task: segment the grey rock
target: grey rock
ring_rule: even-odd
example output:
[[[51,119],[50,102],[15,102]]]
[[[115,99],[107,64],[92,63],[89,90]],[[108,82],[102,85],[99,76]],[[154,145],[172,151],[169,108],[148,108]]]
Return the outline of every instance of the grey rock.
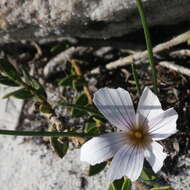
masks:
[[[30,141],[28,142],[23,141],[23,137],[18,137],[15,139],[11,137],[0,136],[0,155],[1,153],[0,162],[0,182],[2,190],[65,190],[63,189],[72,190],[82,190],[82,183],[86,182],[85,189],[90,189],[98,190],[107,189],[108,184],[105,178],[105,172],[93,177],[87,177],[85,173],[86,169],[88,165],[80,162],[79,158],[80,150],[70,150],[67,154],[63,159],[58,158],[54,153],[44,145],[38,145]]]
[[[0,127],[3,128],[7,128],[8,126],[8,129],[13,130],[15,129],[19,121],[20,116],[23,104],[23,101],[14,98],[2,99],[3,96],[8,93],[16,90],[17,88],[12,87],[8,87],[1,85],[0,86]]]
[[[57,39],[58,37],[69,36],[85,38],[97,38],[102,39],[124,35],[141,28],[141,24],[136,6],[135,0],[90,0],[44,0],[0,0],[0,36],[1,42],[14,41],[28,39],[26,40],[43,39]],[[175,24],[185,21],[190,21],[190,5],[189,0],[143,0],[144,5],[149,25],[152,26]]]

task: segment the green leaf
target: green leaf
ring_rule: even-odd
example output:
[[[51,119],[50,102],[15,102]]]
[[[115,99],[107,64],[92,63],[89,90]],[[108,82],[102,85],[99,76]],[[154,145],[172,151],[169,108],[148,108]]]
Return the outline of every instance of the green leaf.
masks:
[[[47,96],[46,92],[44,88],[36,79],[32,78],[31,77],[30,84],[32,87],[33,88],[35,89],[37,94],[40,96],[45,97],[43,98],[47,98]]]
[[[29,86],[36,90],[36,94],[39,96],[41,96],[45,98],[47,98],[47,95],[44,88],[34,77],[30,76],[29,72],[27,70],[24,66],[21,66],[21,69],[26,82]]]
[[[79,76],[75,75],[70,75],[70,76],[63,78],[65,79],[60,80],[58,84],[60,85],[58,86],[72,86],[73,84],[73,80],[75,80],[79,78]]]
[[[29,68],[25,68],[27,67],[23,65],[20,65],[20,69],[22,73],[26,83],[28,83],[26,84],[30,83],[31,79],[32,79],[28,71],[29,71]]]
[[[124,180],[122,177],[121,179],[117,180],[116,180],[111,184],[110,185],[108,190],[121,190],[122,186],[123,186]]]
[[[1,71],[7,75],[10,79],[19,80],[20,80],[20,76],[18,75],[17,71],[14,66],[7,61],[3,59],[0,59],[0,71]]]
[[[85,128],[84,128],[86,133],[93,134],[99,134],[100,132],[97,126],[96,127],[96,122],[92,121],[89,121],[85,123]]]
[[[66,154],[69,147],[69,142],[68,138],[62,138],[61,140],[62,142],[59,141],[59,137],[51,137],[50,139],[50,143],[53,149],[60,158],[63,158]]]
[[[151,184],[151,182],[155,180],[157,178],[155,174],[154,174],[152,170],[151,172],[151,170],[144,167],[141,173],[140,178],[144,180],[143,181],[147,184]]]
[[[82,93],[76,98],[75,103],[76,105],[83,106],[87,104],[88,104],[88,100],[85,93]],[[73,108],[72,111],[72,116],[75,117],[80,117],[88,113],[85,112],[87,111],[80,111],[77,109]]]
[[[152,190],[168,190],[172,189],[171,186],[163,186],[161,187],[156,187],[149,189]]]
[[[127,178],[125,178],[123,183],[122,188],[121,190],[131,190],[132,186],[132,182]]]
[[[91,166],[89,167],[88,176],[92,176],[98,174],[100,172],[106,167],[107,163],[108,162],[102,162],[102,163],[94,165],[95,166]]]
[[[2,84],[8,86],[15,87],[20,86],[12,80],[11,81],[8,77],[0,76],[0,84]]]
[[[2,97],[4,98],[8,98],[12,96],[18,99],[29,99],[33,97],[33,95],[28,91],[23,88],[18,90],[17,90],[9,93]]]
[[[104,123],[106,122],[106,119],[101,115],[95,114],[97,115],[95,115],[92,117],[94,121]]]

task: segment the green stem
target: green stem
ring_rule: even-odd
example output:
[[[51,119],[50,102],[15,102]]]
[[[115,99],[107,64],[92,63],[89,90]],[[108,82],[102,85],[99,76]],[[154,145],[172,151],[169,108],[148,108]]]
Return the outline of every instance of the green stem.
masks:
[[[134,64],[130,65],[132,66],[132,70],[133,78],[134,78],[137,90],[137,92],[140,98],[141,92],[140,83],[139,82],[137,74],[136,68]]]
[[[152,45],[151,41],[150,34],[148,26],[145,15],[143,5],[141,0],[136,0],[136,2],[138,9],[141,19],[142,24],[143,26],[145,37],[148,53],[149,61],[151,66],[152,74],[152,79],[154,87],[154,90],[156,94],[158,94],[157,81],[157,75],[154,62],[153,55]]]
[[[27,136],[42,137],[46,136],[47,137],[94,137],[95,135],[88,134],[84,133],[68,132],[42,132],[26,131],[22,131],[6,130],[0,130],[0,135],[4,135],[21,136]]]

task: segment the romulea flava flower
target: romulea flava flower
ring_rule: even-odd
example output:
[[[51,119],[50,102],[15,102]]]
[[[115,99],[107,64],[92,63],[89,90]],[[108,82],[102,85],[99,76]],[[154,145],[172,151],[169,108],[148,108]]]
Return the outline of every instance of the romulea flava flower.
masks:
[[[117,132],[107,133],[93,138],[84,144],[81,148],[81,161],[85,161],[92,165],[105,161],[113,157],[111,164],[108,171],[108,178],[110,182],[123,177],[126,176],[133,181],[137,180],[143,168],[144,159],[146,159],[152,167],[154,172],[158,172],[163,165],[163,162],[167,155],[167,154],[163,152],[163,147],[158,143],[156,141],[164,139],[177,132],[176,127],[176,123],[178,116],[175,110],[171,108],[165,111],[162,108],[159,100],[155,94],[146,86],[140,98],[136,112],[136,113],[130,96],[128,92],[121,88],[114,89],[106,88],[102,88],[95,93],[93,101],[99,110],[108,120],[113,126],[117,127]]]

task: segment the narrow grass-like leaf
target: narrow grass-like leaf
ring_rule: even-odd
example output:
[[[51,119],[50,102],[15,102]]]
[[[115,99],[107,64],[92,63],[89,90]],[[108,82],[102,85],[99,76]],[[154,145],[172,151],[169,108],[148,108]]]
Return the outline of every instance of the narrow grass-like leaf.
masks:
[[[8,86],[15,87],[20,86],[12,80],[7,77],[1,76],[0,77],[0,84],[2,84]]]
[[[149,189],[152,190],[171,190],[172,189],[171,186],[163,186],[161,187],[156,187]]]
[[[153,55],[152,44],[150,36],[150,34],[147,22],[145,15],[144,9],[143,5],[142,0],[136,0],[136,2],[139,13],[143,27],[144,33],[145,38],[147,47],[149,62],[151,67],[152,75],[152,80],[154,88],[155,93],[158,94],[157,79],[157,73],[155,67]]]
[[[28,99],[33,98],[33,96],[30,92],[23,88],[18,90],[17,90],[9,93],[2,97],[5,99],[6,98],[12,97],[11,96],[16,98],[19,99]]]

